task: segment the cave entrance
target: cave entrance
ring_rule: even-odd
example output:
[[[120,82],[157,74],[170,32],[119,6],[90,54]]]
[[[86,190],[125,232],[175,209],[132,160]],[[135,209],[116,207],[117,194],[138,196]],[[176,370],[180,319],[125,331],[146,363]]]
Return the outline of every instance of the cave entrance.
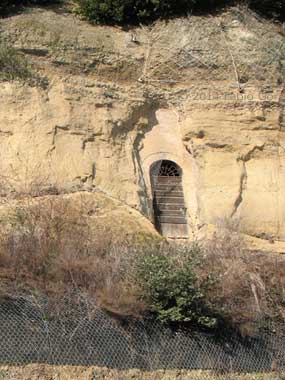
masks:
[[[155,162],[150,169],[151,184],[152,188],[153,205],[154,221],[156,228],[163,236],[175,238],[188,238],[188,229],[186,217],[186,211],[183,192],[182,181],[182,170],[175,162],[168,160],[161,160]]]

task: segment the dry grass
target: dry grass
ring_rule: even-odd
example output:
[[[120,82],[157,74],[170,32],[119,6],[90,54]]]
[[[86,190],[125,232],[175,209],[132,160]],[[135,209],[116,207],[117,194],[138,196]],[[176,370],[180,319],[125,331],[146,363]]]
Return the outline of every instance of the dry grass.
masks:
[[[129,261],[124,243],[110,233],[107,237],[100,231],[95,235],[90,227],[84,202],[73,204],[71,200],[52,196],[39,199],[27,198],[19,200],[12,208],[8,215],[3,217],[0,226],[1,231],[0,252],[0,267],[2,291],[8,291],[11,295],[11,287],[18,289],[37,289],[48,293],[55,298],[58,298],[68,290],[79,290],[87,294],[92,299],[96,299],[97,304],[120,313],[127,313],[140,309],[140,303],[134,298],[134,288],[129,282],[127,277]]]
[[[44,88],[48,87],[48,82],[47,78],[41,77],[34,71],[30,62],[24,54],[15,48],[5,40],[0,39],[0,80],[8,81],[12,81],[16,80],[29,85],[34,86],[38,86]]]
[[[30,68],[28,62],[24,56],[17,52],[17,50],[0,40],[0,78],[6,80],[16,80],[14,79],[23,80],[27,80],[32,77],[32,73]]]
[[[72,380],[93,380],[95,375],[98,380],[109,379],[122,379],[126,380],[133,379],[157,380],[174,379],[178,378],[182,380],[203,380],[207,379],[232,380],[276,380],[276,373],[249,373],[241,374],[235,373],[219,375],[211,371],[193,370],[168,370],[146,371],[142,371],[138,369],[122,370],[98,367],[70,366],[54,366],[42,364],[32,364],[24,366],[0,366],[0,375],[2,372],[4,378],[10,378],[10,374],[16,380],[28,380],[36,378],[47,379],[56,378],[59,380],[63,380],[67,379]]]
[[[207,268],[210,268],[212,274],[217,280],[208,295],[210,301],[215,309],[228,321],[240,330],[243,335],[251,335],[261,328],[266,328],[277,331],[284,324],[285,312],[285,281],[284,277],[285,263],[285,259],[279,255],[248,252],[239,232],[238,225],[231,225],[222,223],[213,239],[205,245],[205,257]]]
[[[148,306],[142,303],[140,291],[133,275],[137,256],[144,254],[147,242],[140,241],[138,245],[114,235],[112,231],[96,230],[90,227],[88,212],[89,208],[83,201],[74,203],[70,197],[47,196],[38,198],[27,197],[12,201],[8,214],[2,213],[0,220],[0,281],[2,294],[12,294],[20,289],[39,290],[58,300],[66,293],[78,290],[88,298],[90,302],[116,313],[127,315],[140,315],[147,310]],[[285,260],[280,256],[257,253],[249,253],[246,249],[236,225],[222,223],[213,239],[203,246],[203,266],[198,268],[199,282],[210,275],[216,279],[206,296],[217,316],[238,329],[245,335],[251,335],[261,328],[277,329],[284,324],[285,312],[285,281],[284,276]],[[155,254],[158,250],[175,251],[175,246],[168,247],[157,242],[146,248]]]

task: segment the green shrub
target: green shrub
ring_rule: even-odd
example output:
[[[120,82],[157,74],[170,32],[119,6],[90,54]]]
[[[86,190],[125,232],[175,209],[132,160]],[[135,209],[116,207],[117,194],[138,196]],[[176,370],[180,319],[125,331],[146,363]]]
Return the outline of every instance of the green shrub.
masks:
[[[160,17],[167,17],[173,15],[186,13],[192,9],[196,2],[196,0],[176,0],[178,1],[170,0],[143,0],[145,1],[137,0],[76,0],[79,6],[79,12],[88,19],[96,22],[111,23],[136,23],[154,20]]]
[[[38,86],[45,89],[48,85],[48,80],[46,77],[42,77],[32,70],[31,66],[25,56],[12,46],[0,40],[0,80],[18,80],[26,83],[32,86]]]
[[[214,282],[209,275],[203,279],[198,279],[197,271],[201,266],[203,262],[201,251],[198,245],[194,245],[185,247],[180,246],[170,247],[164,246],[158,249],[150,250],[142,253],[138,256],[135,270],[136,280],[142,292],[142,299],[149,305],[160,321],[168,323],[175,322],[185,322],[201,327],[214,327],[217,321],[210,309],[205,297],[208,287]]]
[[[79,6],[78,10],[80,14],[92,21],[100,23],[113,23],[117,24],[128,23],[135,23],[155,20],[155,19],[181,13],[185,13],[191,10],[192,6],[196,3],[196,0],[177,0],[176,2],[172,0],[92,0],[75,0]]]
[[[270,0],[248,0],[246,1],[238,0],[153,0],[74,0],[78,5],[78,12],[86,18],[94,22],[101,23],[111,23],[120,24],[127,23],[131,24],[141,22],[152,21],[159,18],[171,17],[177,15],[185,15],[195,12],[201,12],[208,13],[220,7],[242,3],[246,3],[254,10],[265,16],[284,19],[285,10],[284,9],[284,0],[278,0],[273,2]]]
[[[60,0],[0,0],[0,15],[5,15],[12,11],[17,10],[22,6],[33,5],[45,5],[58,2]]]
[[[79,8],[79,13],[86,17],[88,19],[96,22],[100,22],[109,23],[107,22],[121,23],[124,21],[125,15],[125,10],[127,6],[127,1],[115,0],[96,1],[90,0],[78,0]]]
[[[0,42],[0,79],[11,80],[17,79],[24,80],[31,76],[31,72],[27,61],[24,56],[20,54],[17,50],[3,42]]]
[[[262,15],[267,17],[279,19],[284,21],[285,17],[285,1],[283,0],[248,0],[248,3],[251,8],[256,11]]]
[[[284,20],[285,10],[285,1],[283,0],[185,0],[74,0],[77,4],[79,13],[91,21],[101,23],[109,23],[122,24],[127,23],[131,24],[141,22],[153,21],[159,18],[170,17],[177,15],[186,15],[187,13],[198,12],[208,13],[220,7],[235,4],[246,3],[254,10],[267,17]],[[18,10],[20,6],[37,5],[46,5],[60,2],[64,2],[67,0],[1,0],[0,5],[0,15],[5,15],[11,11]]]

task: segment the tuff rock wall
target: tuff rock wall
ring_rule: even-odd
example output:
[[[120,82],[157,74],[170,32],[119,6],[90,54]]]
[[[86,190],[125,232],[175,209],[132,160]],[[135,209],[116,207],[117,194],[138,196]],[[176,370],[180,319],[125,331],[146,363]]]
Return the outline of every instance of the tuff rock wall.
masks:
[[[155,160],[168,159],[175,161],[183,170],[183,187],[191,238],[223,219],[239,221],[242,232],[254,238],[285,241],[285,160],[283,67],[285,60],[284,37],[275,26],[237,9],[212,19],[200,17],[157,24],[151,27],[138,28],[131,32],[109,27],[94,27],[69,15],[40,10],[34,10],[1,21],[2,36],[29,58],[33,68],[38,74],[48,79],[48,85],[43,87],[11,81],[0,83],[0,132],[1,184],[3,195],[33,188],[66,192],[85,191],[100,192],[138,211],[152,222],[152,199],[149,175],[149,168]],[[135,33],[137,42],[131,42]]]

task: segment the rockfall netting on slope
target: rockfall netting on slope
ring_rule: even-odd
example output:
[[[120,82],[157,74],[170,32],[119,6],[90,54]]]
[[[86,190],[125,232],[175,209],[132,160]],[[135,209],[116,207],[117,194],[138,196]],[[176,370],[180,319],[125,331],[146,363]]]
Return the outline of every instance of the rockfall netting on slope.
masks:
[[[158,23],[149,28],[143,28],[142,42],[146,50],[143,72],[140,80],[154,85],[169,82],[184,84],[198,88],[206,85],[202,82],[206,79],[211,82],[211,88],[223,91],[238,88],[242,91],[253,86],[259,86],[264,91],[270,91],[284,82],[285,50],[285,43],[284,32],[280,26],[272,24],[245,8],[232,8],[220,15],[213,17],[203,17],[191,16],[183,19],[179,19],[167,24]],[[225,89],[225,80],[228,88]]]
[[[255,372],[270,372],[274,368],[278,373],[283,371],[285,360],[285,337],[266,335],[244,340],[232,339],[218,339],[209,334],[174,331],[163,327],[154,321],[122,319],[115,318],[102,310],[92,306],[80,295],[80,302],[74,304],[69,296],[62,300],[56,307],[48,302],[47,298],[23,295],[17,297],[2,299],[0,307],[0,364],[11,364],[45,363],[55,365],[69,365],[98,366],[121,369],[138,368],[144,370],[169,369],[210,370],[218,373]]]
[[[3,38],[30,57],[46,57],[52,66],[64,68],[69,72],[96,75],[102,80],[106,78],[115,82],[125,80],[160,87],[169,84],[186,85],[189,90],[205,86],[205,81],[217,90],[223,92],[238,88],[246,90],[253,86],[259,86],[265,91],[270,91],[275,87],[280,87],[284,81],[285,47],[284,28],[260,17],[244,7],[234,7],[214,16],[192,16],[167,21],[160,21],[148,26],[142,26],[126,33],[117,30],[115,35],[111,29],[94,28],[81,23],[70,16],[61,16],[52,12],[34,11],[15,20],[4,20],[1,27]],[[39,60],[39,67],[43,68],[43,60]]]

